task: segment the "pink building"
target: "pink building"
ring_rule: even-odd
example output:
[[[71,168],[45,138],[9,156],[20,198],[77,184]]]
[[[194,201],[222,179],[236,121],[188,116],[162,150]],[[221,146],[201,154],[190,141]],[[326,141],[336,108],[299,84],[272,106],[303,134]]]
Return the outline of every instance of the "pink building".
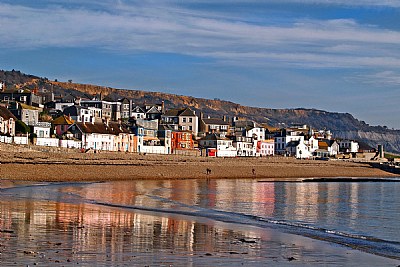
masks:
[[[74,120],[72,120],[69,116],[63,115],[59,117],[52,121],[52,123],[55,129],[56,134],[59,136],[60,136],[65,133],[72,124],[74,124]]]
[[[273,138],[268,140],[261,140],[257,141],[256,154],[258,156],[273,156],[274,154],[274,149],[275,147]]]

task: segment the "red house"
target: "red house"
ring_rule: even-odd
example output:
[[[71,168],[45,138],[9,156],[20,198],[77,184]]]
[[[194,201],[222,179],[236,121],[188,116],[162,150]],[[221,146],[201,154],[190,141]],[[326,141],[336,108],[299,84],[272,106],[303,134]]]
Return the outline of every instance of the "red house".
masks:
[[[190,150],[194,149],[194,142],[192,136],[192,132],[190,131],[173,131],[171,137],[171,148],[173,153],[176,150]]]

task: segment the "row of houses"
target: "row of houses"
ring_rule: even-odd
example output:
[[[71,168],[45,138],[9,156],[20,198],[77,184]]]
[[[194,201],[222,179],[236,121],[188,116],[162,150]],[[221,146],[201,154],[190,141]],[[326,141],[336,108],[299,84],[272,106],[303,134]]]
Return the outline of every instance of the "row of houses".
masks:
[[[300,126],[282,129],[275,129],[252,121],[236,118],[228,119],[227,117],[211,118],[195,111],[190,107],[178,109],[166,109],[164,103],[136,105],[130,100],[125,98],[114,101],[110,99],[90,99],[74,98],[72,102],[66,100],[58,102],[52,100],[44,104],[38,103],[40,98],[33,97],[32,92],[18,91],[13,93],[7,92],[0,92],[0,98],[2,105],[0,111],[0,134],[5,142],[13,142],[24,143],[23,138],[15,129],[15,125],[18,120],[29,126],[36,145],[55,146],[74,148],[97,151],[113,151],[167,154],[190,153],[197,155],[221,157],[258,157],[278,155],[291,156],[298,158],[329,157],[336,156],[342,153],[357,153],[360,149],[359,143],[353,140],[334,140],[329,130],[318,131],[306,126]],[[44,112],[54,118],[46,122],[41,120],[40,115]]]

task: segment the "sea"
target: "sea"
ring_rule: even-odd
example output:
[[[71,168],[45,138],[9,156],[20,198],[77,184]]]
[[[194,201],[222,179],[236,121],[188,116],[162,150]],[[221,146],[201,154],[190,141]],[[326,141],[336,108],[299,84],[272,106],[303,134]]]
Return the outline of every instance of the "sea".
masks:
[[[400,266],[400,180],[389,181],[341,182],[272,182],[254,179],[184,179],[180,180],[140,180],[101,182],[31,183],[8,181],[0,181],[0,266],[216,266]]]

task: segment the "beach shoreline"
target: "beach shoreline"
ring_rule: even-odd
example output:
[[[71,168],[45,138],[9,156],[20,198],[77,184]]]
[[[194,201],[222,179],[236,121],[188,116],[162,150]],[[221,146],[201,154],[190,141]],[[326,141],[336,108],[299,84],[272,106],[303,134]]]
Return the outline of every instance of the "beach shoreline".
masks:
[[[334,185],[323,187],[314,184],[289,186],[262,184],[249,180],[207,180],[160,180],[114,181],[102,183],[35,183],[25,187],[23,181],[17,181],[21,186],[11,186],[0,191],[0,207],[2,211],[0,218],[0,261],[6,265],[37,265],[56,266],[76,264],[87,266],[100,265],[157,265],[183,266],[186,262],[199,266],[265,266],[312,265],[359,266],[361,262],[366,266],[398,266],[399,259],[364,251],[362,245],[356,247],[333,241],[332,236],[320,235],[319,231],[304,235],[303,228],[288,230],[287,226],[268,221],[276,212],[283,212],[282,204],[286,203],[289,210],[292,205],[300,207],[306,203],[297,202],[306,194],[310,209],[295,208],[285,221],[291,223],[290,215],[294,215],[301,219],[305,210],[311,219],[320,214],[317,203],[324,199],[333,203],[341,190],[350,193],[358,185],[348,185],[340,189]],[[308,198],[316,192],[319,197]],[[282,190],[284,186],[288,191]]]
[[[216,158],[175,155],[162,155],[113,152],[89,153],[82,153],[77,150],[58,150],[52,151],[42,147],[20,146],[1,144],[0,149],[0,180],[53,181],[101,181],[147,179],[236,179],[242,178],[259,179],[266,181],[300,181],[305,178],[372,177],[390,178],[399,176],[373,167],[367,162],[360,162],[336,160],[327,161],[309,160],[299,160],[287,157],[237,158]]]

